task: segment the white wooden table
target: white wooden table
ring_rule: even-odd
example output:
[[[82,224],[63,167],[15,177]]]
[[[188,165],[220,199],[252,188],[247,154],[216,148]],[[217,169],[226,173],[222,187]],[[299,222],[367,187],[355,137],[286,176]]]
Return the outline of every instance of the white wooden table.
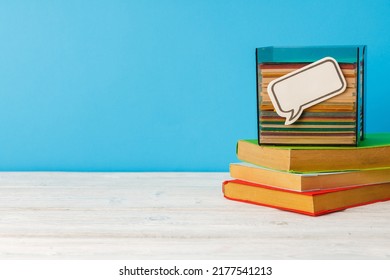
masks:
[[[390,259],[390,202],[384,202],[351,209],[319,217],[311,217],[283,211],[231,201],[223,198],[221,191],[222,180],[229,179],[229,173],[21,173],[0,173],[0,259],[281,259]]]

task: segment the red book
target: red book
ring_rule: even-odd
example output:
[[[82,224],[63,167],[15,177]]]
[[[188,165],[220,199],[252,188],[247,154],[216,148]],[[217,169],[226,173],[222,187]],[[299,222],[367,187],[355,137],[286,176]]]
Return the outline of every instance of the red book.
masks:
[[[377,184],[360,186],[355,186],[326,190],[322,190],[306,192],[300,192],[282,189],[248,182],[239,180],[231,180],[223,182],[223,194],[228,199],[265,206],[312,216],[317,216],[358,206],[384,201],[390,200],[390,183]]]

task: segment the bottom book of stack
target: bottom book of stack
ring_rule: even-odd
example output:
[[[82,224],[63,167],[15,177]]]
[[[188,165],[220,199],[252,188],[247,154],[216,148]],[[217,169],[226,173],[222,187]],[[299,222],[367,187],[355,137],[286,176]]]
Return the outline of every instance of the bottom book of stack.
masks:
[[[358,206],[384,201],[390,200],[390,183],[385,183],[366,185],[361,185],[311,191],[302,192],[263,185],[237,179],[225,181],[223,184],[223,194],[228,199],[255,204],[295,212],[312,216],[317,216]]]

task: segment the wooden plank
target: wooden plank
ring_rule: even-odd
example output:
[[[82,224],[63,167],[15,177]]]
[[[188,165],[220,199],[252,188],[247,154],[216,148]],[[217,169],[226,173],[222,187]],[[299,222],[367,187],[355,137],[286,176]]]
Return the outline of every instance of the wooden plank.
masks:
[[[268,208],[230,201],[222,198],[221,187],[222,181],[229,178],[229,173],[0,173],[0,259],[249,259],[390,259],[390,227],[388,223],[390,216],[390,203],[386,202],[351,209],[315,218]]]

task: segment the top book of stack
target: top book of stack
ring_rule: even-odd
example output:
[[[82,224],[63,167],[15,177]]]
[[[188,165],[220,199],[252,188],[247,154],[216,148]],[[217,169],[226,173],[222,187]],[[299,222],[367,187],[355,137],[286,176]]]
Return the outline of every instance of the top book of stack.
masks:
[[[329,46],[325,47],[264,47],[256,49],[257,77],[258,144],[303,145],[342,145],[357,146],[364,137],[364,104],[365,82],[366,46]],[[273,80],[325,57],[333,57],[338,63],[347,83],[347,89],[342,93],[305,110],[299,119],[291,125],[284,125],[285,120],[276,113],[267,91],[268,84]]]

